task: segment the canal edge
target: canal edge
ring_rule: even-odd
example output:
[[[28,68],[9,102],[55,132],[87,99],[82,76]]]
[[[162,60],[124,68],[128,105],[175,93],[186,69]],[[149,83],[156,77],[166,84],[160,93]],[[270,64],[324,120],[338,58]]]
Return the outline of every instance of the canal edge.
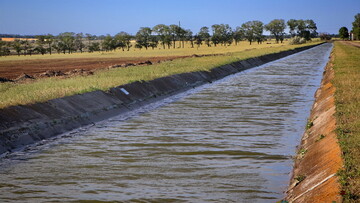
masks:
[[[148,82],[140,81],[116,87],[106,91],[97,91],[76,95],[55,99],[40,103],[8,107],[4,109],[0,109],[0,157],[17,150],[21,150],[27,146],[38,142],[70,131],[85,126],[90,125],[103,120],[126,113],[148,104],[202,85],[248,69],[262,65],[270,62],[323,44],[320,44],[307,46],[277,53],[269,54],[236,62],[226,65],[214,68],[210,71],[201,71],[174,75],[156,79]]]
[[[295,159],[291,180],[287,191],[285,200],[292,203],[315,202],[342,202],[342,198],[340,194],[341,187],[338,181],[337,172],[344,165],[341,156],[341,152],[336,133],[335,102],[334,98],[335,88],[331,82],[334,77],[333,62],[333,53],[331,53],[330,58],[325,68],[320,86],[315,94],[315,101],[312,107],[305,131],[302,137]]]

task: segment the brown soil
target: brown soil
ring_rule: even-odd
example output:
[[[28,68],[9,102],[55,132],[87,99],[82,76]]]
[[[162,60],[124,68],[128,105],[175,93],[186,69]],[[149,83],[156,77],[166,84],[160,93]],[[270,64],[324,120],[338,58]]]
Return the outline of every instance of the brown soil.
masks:
[[[293,174],[287,194],[286,200],[290,202],[312,202],[341,202],[340,187],[336,173],[343,165],[340,148],[337,142],[338,142],[335,131],[336,127],[336,120],[334,116],[335,111],[334,96],[335,88],[332,84],[331,81],[334,76],[334,72],[331,63],[328,64],[324,73],[321,86],[317,91],[315,95],[316,99],[312,109],[310,119],[313,123],[313,126],[305,132],[299,149],[299,154],[296,159]],[[301,176],[305,178],[301,181],[295,180]]]
[[[22,60],[4,61],[0,63],[0,78],[15,79],[24,73],[31,76],[37,76],[48,71],[59,71],[65,73],[73,70],[77,70],[92,71],[96,69],[103,69],[108,68],[111,66],[116,66],[120,67],[121,64],[123,68],[127,64],[131,64],[135,65],[149,61],[153,63],[157,63],[160,61],[164,61],[187,57],[185,56],[173,56],[169,57],[165,57],[131,58],[88,58],[66,59],[36,59]]]

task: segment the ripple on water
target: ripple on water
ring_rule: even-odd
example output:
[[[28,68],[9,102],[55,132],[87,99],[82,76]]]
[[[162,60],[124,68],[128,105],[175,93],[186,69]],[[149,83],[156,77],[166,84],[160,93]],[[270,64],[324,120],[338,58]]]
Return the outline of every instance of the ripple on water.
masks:
[[[287,185],[292,165],[292,156],[303,132],[313,99],[313,95],[320,82],[323,70],[332,45],[326,44],[295,55],[224,79],[194,90],[195,94],[186,95],[182,98],[176,97],[165,101],[168,105],[155,104],[150,108],[162,106],[147,112],[146,108],[139,111],[143,113],[130,119],[122,117],[112,119],[77,133],[60,139],[53,144],[45,144],[32,150],[1,162],[0,175],[0,200],[15,202],[56,202],[87,201],[102,202],[113,201],[136,202],[274,202],[283,196],[283,192]]]

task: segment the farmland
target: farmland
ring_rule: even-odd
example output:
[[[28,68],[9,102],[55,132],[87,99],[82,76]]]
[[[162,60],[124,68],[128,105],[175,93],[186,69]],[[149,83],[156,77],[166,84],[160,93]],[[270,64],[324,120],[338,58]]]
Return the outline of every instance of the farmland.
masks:
[[[216,49],[208,48],[198,51],[190,49],[184,53],[185,49],[179,50],[156,50],[124,52],[120,51],[105,53],[103,54],[108,56],[103,58],[115,58],[123,53],[128,56],[141,56],[145,60],[156,55],[159,56],[190,56],[194,54],[225,54],[223,55],[200,57],[191,57],[168,61],[148,66],[137,66],[126,68],[117,68],[109,70],[99,70],[93,75],[84,77],[79,76],[63,79],[59,77],[45,78],[29,82],[21,83],[0,83],[0,94],[2,99],[0,102],[0,108],[14,105],[27,104],[46,101],[52,99],[97,90],[106,90],[113,87],[136,81],[151,80],[157,78],[175,74],[205,70],[209,70],[215,67],[241,60],[262,55],[288,50],[303,46],[320,43],[319,41],[314,41],[310,43],[299,45],[266,44],[258,45],[254,44],[250,46],[245,41],[242,45],[226,47],[217,47]],[[70,55],[57,55],[35,56],[39,62],[48,57],[52,60],[57,57],[63,57],[63,59],[82,56],[79,54],[72,54]],[[86,54],[94,59],[103,57],[101,53],[94,53],[92,54]],[[1,59],[4,64],[14,62],[7,57]],[[18,58],[23,61],[24,65],[27,61],[22,59],[31,56],[22,56]],[[13,59],[18,57],[12,55]]]
[[[248,42],[243,41],[238,44],[239,45],[210,47],[204,46],[197,48],[190,48],[190,44],[186,44],[186,48],[176,49],[166,49],[158,48],[153,50],[151,49],[138,49],[132,48],[128,51],[122,51],[118,49],[114,51],[87,53],[59,54],[56,53],[51,55],[28,55],[0,57],[0,77],[4,77],[10,79],[14,79],[23,73],[31,75],[39,74],[48,70],[53,70],[66,72],[75,69],[79,69],[90,70],[107,68],[109,66],[117,64],[137,63],[149,60],[153,63],[160,61],[169,60],[197,55],[207,55],[226,54],[245,51],[245,50],[256,49],[284,46],[284,44],[277,44],[273,41],[269,41],[266,43],[249,45]]]
[[[185,48],[165,49],[160,47],[153,49],[136,49],[135,46],[132,46],[129,51],[122,51],[121,49],[117,49],[114,51],[100,51],[91,53],[87,52],[80,53],[80,52],[69,54],[56,53],[43,55],[34,55],[30,56],[28,55],[24,56],[24,55],[19,56],[13,55],[12,56],[0,57],[1,62],[7,61],[20,60],[47,59],[51,59],[88,58],[108,58],[131,57],[148,57],[171,56],[183,56],[195,54],[201,55],[204,54],[218,54],[235,52],[242,51],[249,49],[255,49],[286,45],[288,41],[284,41],[284,43],[275,43],[275,40],[269,40],[260,44],[254,43],[251,45],[246,41],[240,41],[237,45],[233,44],[229,46],[223,46],[219,45],[215,47],[215,46],[203,46],[191,48],[190,44],[189,42],[185,43]],[[313,39],[313,41],[317,41],[319,39]],[[176,42],[176,47],[177,47],[179,42]]]

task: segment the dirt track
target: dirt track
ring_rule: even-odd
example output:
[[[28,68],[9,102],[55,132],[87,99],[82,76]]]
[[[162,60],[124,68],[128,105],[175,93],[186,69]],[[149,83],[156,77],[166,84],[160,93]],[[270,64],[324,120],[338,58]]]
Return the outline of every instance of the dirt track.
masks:
[[[342,41],[342,43],[346,44],[360,48],[360,44],[355,42],[347,41]]]
[[[135,64],[140,63],[146,61],[150,61],[154,63],[161,61],[171,60],[179,58],[184,58],[187,56],[172,56],[170,57],[166,57],[132,58],[89,58],[67,59],[36,59],[24,60],[4,61],[0,63],[0,78],[14,79],[24,73],[32,76],[38,74],[43,73],[47,71],[57,71],[66,72],[77,69],[91,70],[100,69],[104,69],[114,65],[128,64],[130,63]]]

